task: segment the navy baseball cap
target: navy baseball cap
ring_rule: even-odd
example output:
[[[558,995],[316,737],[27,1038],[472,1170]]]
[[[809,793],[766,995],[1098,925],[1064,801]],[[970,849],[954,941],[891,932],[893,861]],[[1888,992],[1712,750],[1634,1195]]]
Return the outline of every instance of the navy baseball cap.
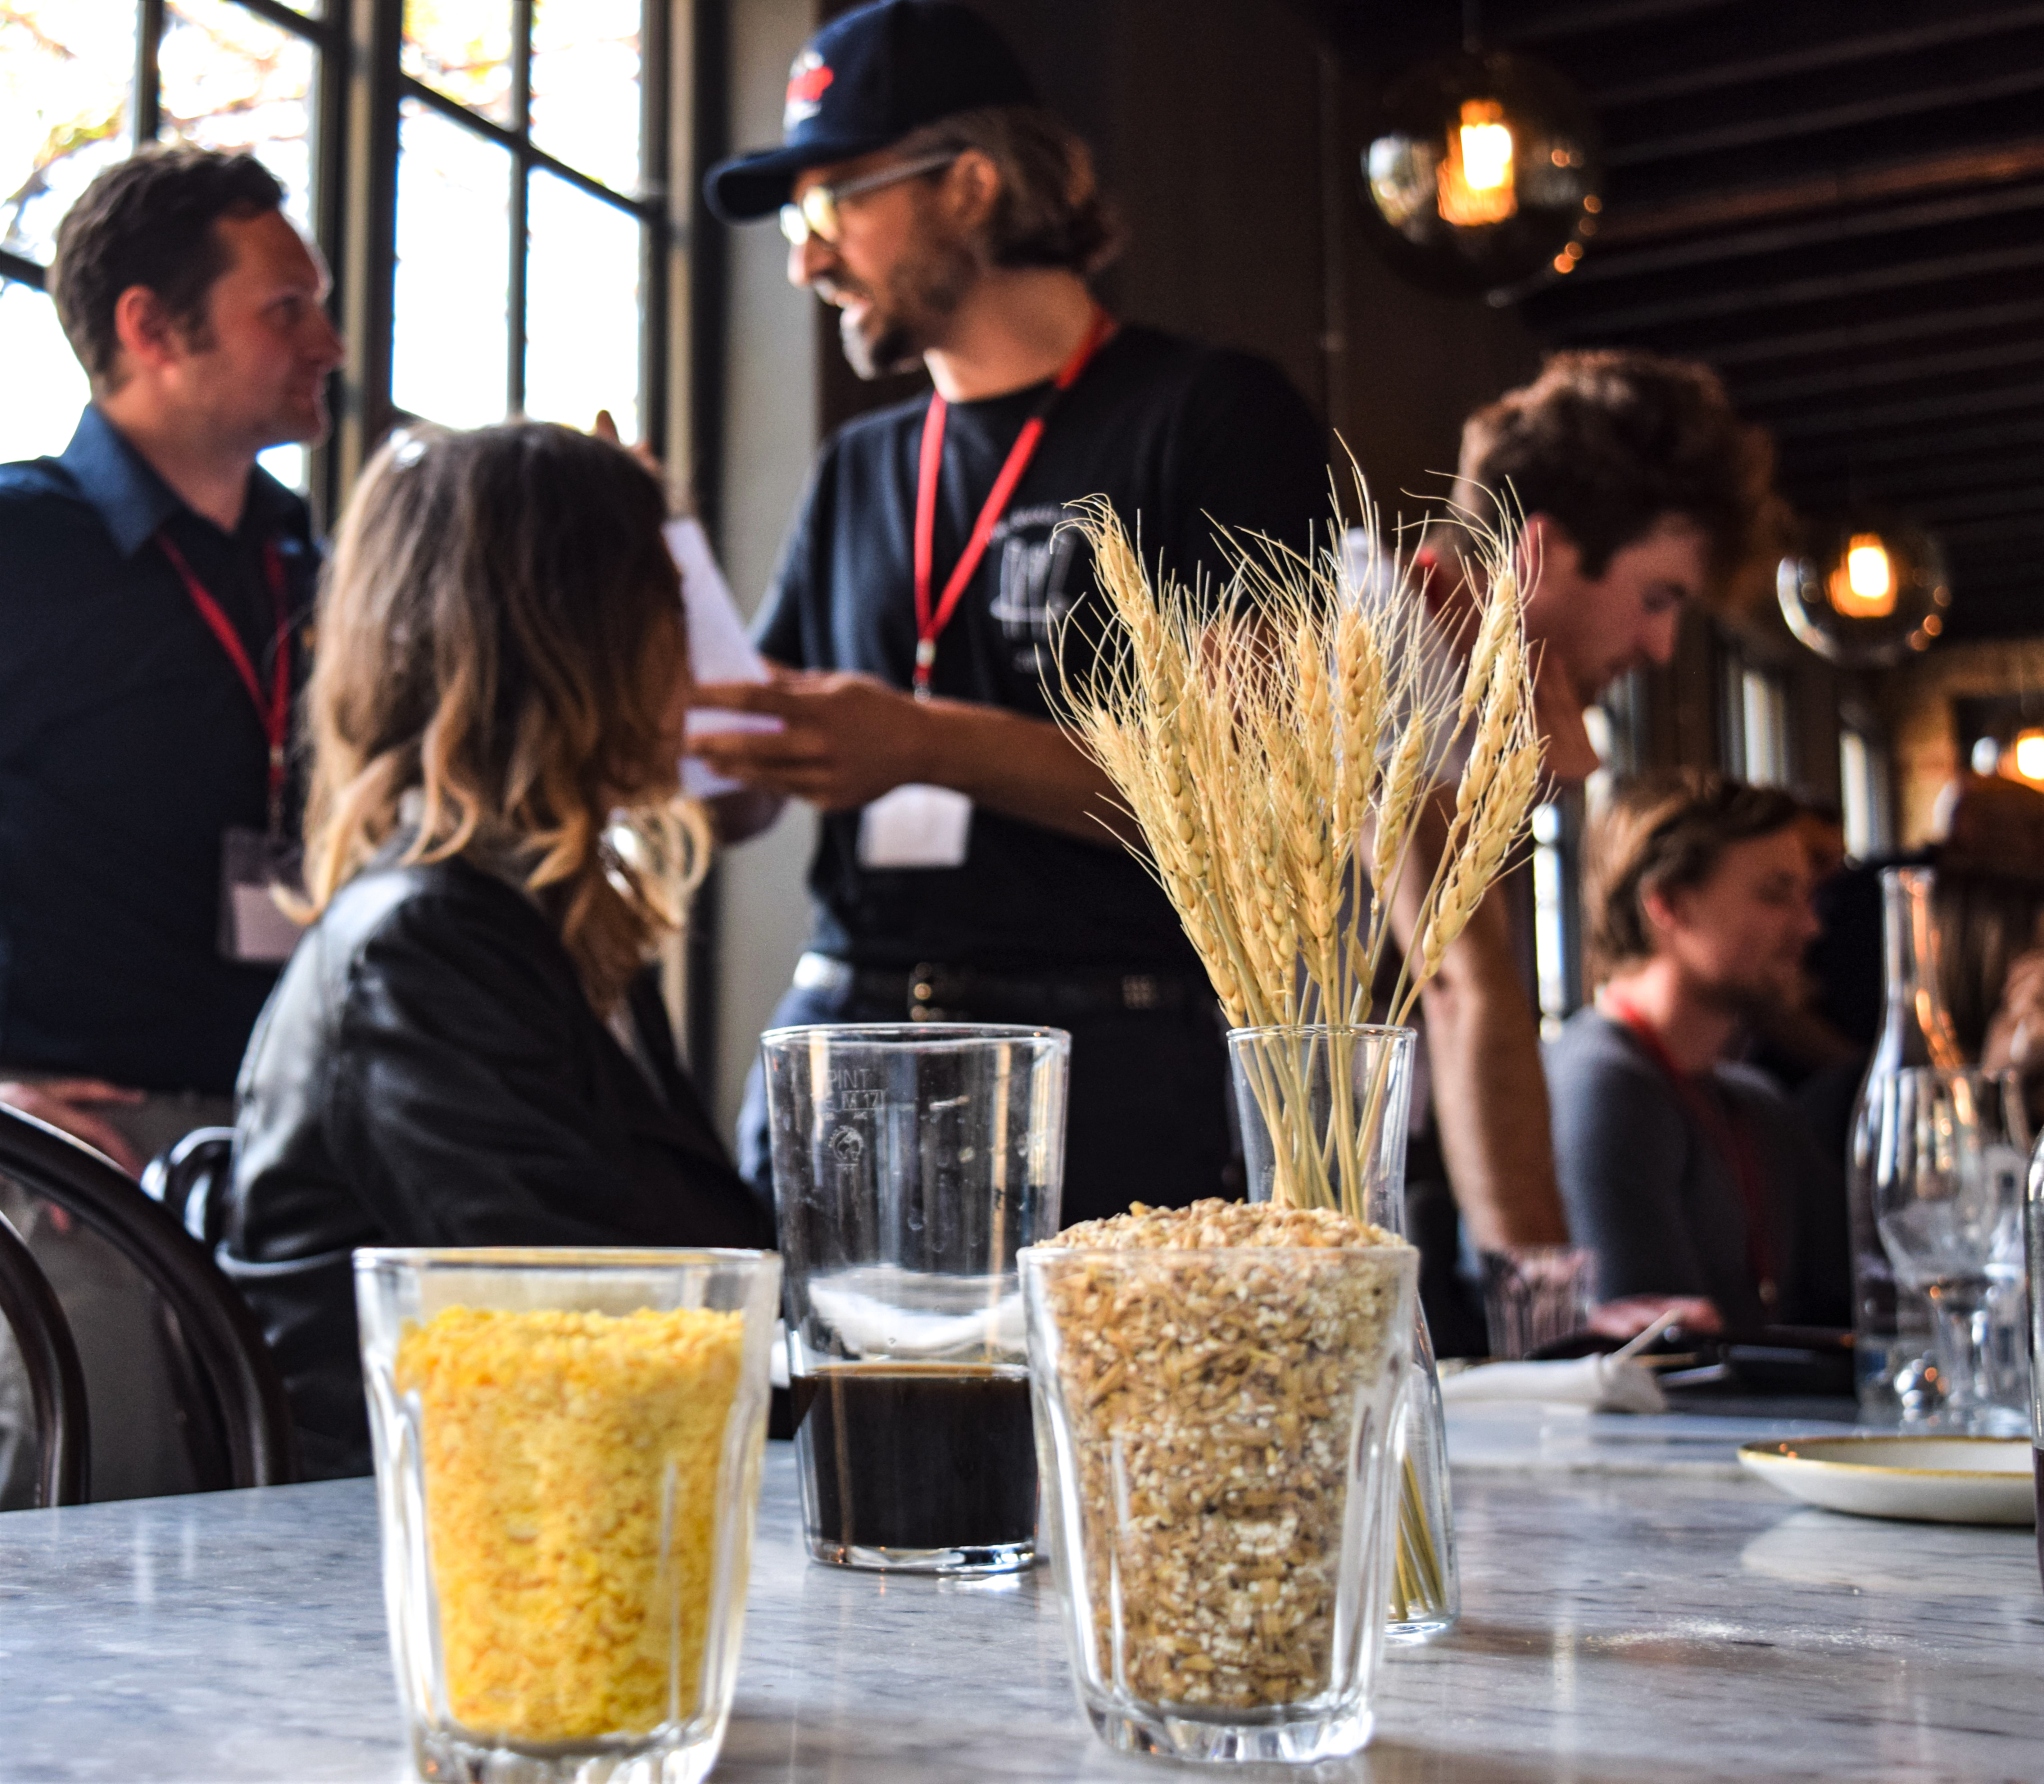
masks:
[[[732,157],[712,168],[705,177],[704,194],[712,213],[734,224],[770,215],[791,198],[794,179],[803,170],[867,155],[936,120],[980,107],[1037,104],[1036,91],[1008,46],[985,18],[955,0],[883,0],[842,15],[817,31],[794,60],[787,85],[782,147]]]

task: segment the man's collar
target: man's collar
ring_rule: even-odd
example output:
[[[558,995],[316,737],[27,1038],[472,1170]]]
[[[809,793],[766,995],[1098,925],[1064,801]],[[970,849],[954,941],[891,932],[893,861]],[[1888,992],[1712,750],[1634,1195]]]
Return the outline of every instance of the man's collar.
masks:
[[[82,496],[97,510],[122,556],[131,558],[171,518],[188,507],[95,404],[86,406],[72,438],[59,459]],[[296,498],[259,466],[252,469],[244,512],[243,527],[253,518],[265,534],[283,528]]]
[[[131,557],[184,505],[96,405],[87,406],[60,460],[82,496],[97,510],[122,556]]]

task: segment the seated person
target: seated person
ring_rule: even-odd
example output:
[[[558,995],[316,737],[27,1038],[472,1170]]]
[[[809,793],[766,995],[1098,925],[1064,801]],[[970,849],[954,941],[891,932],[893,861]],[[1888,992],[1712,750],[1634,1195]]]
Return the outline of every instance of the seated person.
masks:
[[[355,1327],[350,1251],[364,1245],[770,1246],[772,1221],[736,1174],[681,1066],[642,965],[680,917],[656,864],[672,857],[688,678],[678,575],[661,536],[665,502],[657,480],[620,448],[553,426],[516,423],[462,434],[422,428],[386,446],[365,472],[343,520],[317,614],[319,649],[309,692],[308,898],[316,916],[258,1022],[242,1071],[232,1204],[221,1262],[257,1309],[286,1379],[308,1475],[368,1472],[370,1459]]]
[[[1574,1241],[1596,1253],[1596,1299],[1673,1305],[1690,1328],[1747,1333],[1768,1324],[1844,1325],[1849,1310],[1842,1162],[1821,1156],[1781,1094],[1759,1071],[1727,1062],[1753,1014],[1794,991],[1814,922],[1798,803],[1787,794],[1692,770],[1648,776],[1619,789],[1590,825],[1584,906],[1598,994],[1546,1049],[1560,1183]]]

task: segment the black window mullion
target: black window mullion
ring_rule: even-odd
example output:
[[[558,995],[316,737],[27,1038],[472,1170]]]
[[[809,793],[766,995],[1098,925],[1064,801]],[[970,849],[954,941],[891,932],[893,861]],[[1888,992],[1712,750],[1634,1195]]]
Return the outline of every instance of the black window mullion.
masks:
[[[533,0],[513,0],[512,89],[512,190],[510,200],[509,261],[507,285],[507,413],[521,413],[525,403],[526,318],[529,228],[531,55]]]
[[[132,143],[138,149],[155,142],[161,123],[160,84],[160,43],[164,27],[165,0],[139,0],[137,10],[136,71],[132,96]]]
[[[13,280],[38,290],[46,290],[48,269],[33,260],[0,248],[0,278]]]
[[[331,50],[336,33],[336,25],[332,20],[307,18],[279,0],[234,0],[234,4],[283,30],[312,41],[322,51]]]
[[[672,458],[672,443],[668,439],[668,381],[670,369],[671,284],[668,254],[670,219],[667,201],[672,148],[669,73],[672,58],[671,7],[645,0],[641,8],[641,199],[646,208],[640,231],[641,274],[640,437],[664,457]]]

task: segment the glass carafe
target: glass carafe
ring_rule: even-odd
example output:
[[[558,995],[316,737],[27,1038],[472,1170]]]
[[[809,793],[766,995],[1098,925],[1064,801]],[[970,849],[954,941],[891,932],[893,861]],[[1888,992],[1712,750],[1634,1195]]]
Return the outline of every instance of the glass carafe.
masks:
[[[1873,1195],[1880,1112],[1887,1083],[1900,1071],[1921,1066],[1956,1068],[1965,1064],[1940,987],[1938,937],[1931,905],[1936,876],[1927,867],[1883,870],[1885,1006],[1881,1031],[1854,1109],[1848,1167],[1856,1373],[1861,1415],[1878,1422],[1927,1418],[1938,1411],[1931,1310],[1922,1292],[1898,1286],[1876,1222]]]

